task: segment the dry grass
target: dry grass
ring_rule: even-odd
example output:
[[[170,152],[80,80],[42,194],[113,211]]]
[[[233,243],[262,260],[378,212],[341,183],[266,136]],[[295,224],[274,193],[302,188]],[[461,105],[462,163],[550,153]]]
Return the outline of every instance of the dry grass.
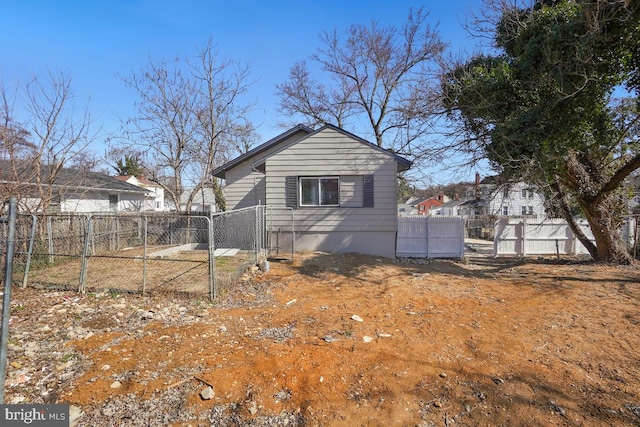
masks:
[[[209,294],[209,272],[208,251],[202,250],[179,251],[168,257],[157,257],[152,255],[171,246],[155,246],[147,249],[147,258],[145,262],[143,248],[139,247],[89,257],[85,281],[85,291],[112,290],[128,292],[171,292],[205,294]],[[53,259],[53,264],[36,263],[29,273],[28,286],[48,287],[74,290],[79,289],[82,266],[82,257],[64,258],[58,257]],[[243,273],[247,266],[252,263],[253,257],[251,253],[242,251],[232,257],[217,257],[215,261],[216,283],[219,289],[225,289]]]

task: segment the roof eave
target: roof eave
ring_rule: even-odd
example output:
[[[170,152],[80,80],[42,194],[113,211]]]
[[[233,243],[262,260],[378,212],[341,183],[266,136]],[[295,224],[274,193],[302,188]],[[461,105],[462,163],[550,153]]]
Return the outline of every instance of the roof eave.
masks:
[[[303,131],[309,134],[313,132],[313,130],[306,126],[300,124],[269,140],[240,156],[222,165],[211,172],[211,175],[218,178],[224,179],[226,172],[241,163],[256,156],[257,155],[286,139],[297,132]]]

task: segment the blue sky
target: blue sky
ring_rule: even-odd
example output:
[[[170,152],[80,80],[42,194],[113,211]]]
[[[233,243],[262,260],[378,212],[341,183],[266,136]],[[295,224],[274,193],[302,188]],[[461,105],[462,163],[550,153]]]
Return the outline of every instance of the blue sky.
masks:
[[[439,0],[423,1],[401,0],[326,0],[322,1],[264,0],[135,0],[87,1],[0,0],[0,73],[6,86],[18,78],[23,81],[32,75],[44,75],[48,69],[70,72],[75,95],[91,98],[89,107],[98,118],[96,122],[108,132],[117,130],[118,118],[131,115],[134,96],[117,75],[126,76],[145,67],[151,58],[154,62],[193,55],[211,37],[221,56],[250,64],[252,79],[256,80],[249,96],[257,103],[252,119],[260,125],[258,132],[264,141],[283,131],[277,124],[275,85],[286,80],[290,67],[297,61],[307,59],[320,45],[318,33],[335,30],[342,34],[352,24],[369,24],[373,19],[384,25],[402,25],[410,8],[423,7],[430,11],[429,24],[437,26],[443,40],[450,43],[450,52],[472,51],[476,43],[466,34],[461,24],[471,10],[478,11],[482,0]],[[99,139],[93,151],[103,151]]]

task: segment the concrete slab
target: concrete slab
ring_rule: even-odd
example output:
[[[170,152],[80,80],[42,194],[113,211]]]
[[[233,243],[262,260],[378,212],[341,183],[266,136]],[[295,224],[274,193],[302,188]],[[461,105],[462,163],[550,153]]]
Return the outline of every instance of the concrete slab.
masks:
[[[465,241],[465,256],[470,257],[493,257],[494,250],[493,247],[493,241],[484,240],[480,239],[471,239],[467,238]]]
[[[233,248],[217,248],[219,249],[215,249],[214,255],[215,257],[224,256],[235,256],[239,251],[239,249]]]
[[[180,252],[184,251],[201,250],[207,250],[206,245],[191,243],[193,244],[186,244],[164,249],[159,251],[154,252],[148,255],[149,257],[154,258],[164,258],[173,256]],[[236,248],[219,248],[215,249],[214,256],[218,257],[223,256],[235,256],[240,250]]]

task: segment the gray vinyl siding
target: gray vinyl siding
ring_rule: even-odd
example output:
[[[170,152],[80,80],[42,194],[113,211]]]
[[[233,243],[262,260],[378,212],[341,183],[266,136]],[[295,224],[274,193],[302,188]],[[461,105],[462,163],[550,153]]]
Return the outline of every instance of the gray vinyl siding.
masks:
[[[224,192],[227,210],[239,209],[251,206],[266,204],[266,197],[265,174],[252,169],[252,165],[256,159],[252,158],[227,171],[225,175],[225,188]],[[288,140],[284,140],[281,145],[286,144],[301,138],[307,134],[296,134],[291,136]],[[276,146],[265,152],[265,156],[277,150],[280,146]]]
[[[341,195],[341,207],[297,207],[295,213],[296,229],[300,232],[396,232],[396,180],[397,170],[396,161],[392,155],[378,150],[332,129],[325,129],[279,151],[266,159],[266,205],[286,207],[286,181],[288,176],[337,176],[341,177]],[[365,175],[374,175],[374,207],[348,207],[356,204],[355,198],[346,201],[347,194],[363,190],[363,180]]]
[[[354,176],[345,176],[340,176],[340,206],[345,208],[354,207],[356,208],[363,207],[364,178],[362,175]]]
[[[259,172],[251,171],[251,162],[246,162],[226,172],[224,193],[226,202],[227,210],[238,209],[260,204],[264,205],[266,200],[265,191],[265,175]]]

